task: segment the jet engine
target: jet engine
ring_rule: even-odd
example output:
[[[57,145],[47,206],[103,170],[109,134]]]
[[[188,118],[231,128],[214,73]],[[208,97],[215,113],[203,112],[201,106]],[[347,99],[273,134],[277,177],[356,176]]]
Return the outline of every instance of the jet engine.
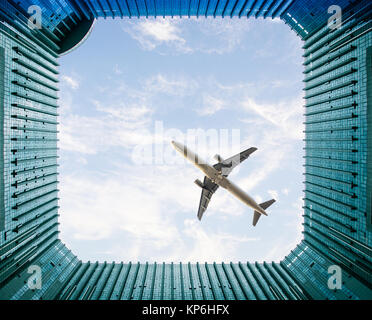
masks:
[[[217,153],[214,157],[214,159],[218,161],[220,163],[224,161],[224,159],[218,154]]]
[[[198,179],[197,178],[194,182],[195,184],[201,188],[204,188],[204,184]]]

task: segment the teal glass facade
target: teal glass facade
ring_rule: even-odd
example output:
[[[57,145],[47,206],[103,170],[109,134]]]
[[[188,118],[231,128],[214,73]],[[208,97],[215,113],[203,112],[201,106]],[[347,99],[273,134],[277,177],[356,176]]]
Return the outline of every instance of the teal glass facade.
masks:
[[[19,1],[8,0],[0,2],[0,98],[1,102],[0,123],[0,299],[60,299],[64,300],[147,299],[268,299],[273,300],[292,299],[372,299],[372,247],[371,243],[372,205],[372,136],[369,131],[372,123],[371,90],[372,50],[371,21],[371,1],[239,0],[49,0]],[[58,238],[58,96],[58,57],[75,47],[88,34],[95,18],[145,18],[150,16],[198,16],[236,18],[281,18],[304,42],[304,86],[305,106],[301,106],[305,115],[304,199],[303,212],[304,235],[302,240],[280,263],[266,262],[262,263],[246,262],[214,264],[199,263],[191,264],[82,262]],[[43,28],[32,30],[27,26],[28,16],[27,10],[30,5],[37,5],[42,8]],[[338,30],[327,27],[328,7],[335,4],[342,8],[342,26]],[[328,288],[328,268],[334,264],[342,268],[342,289],[332,290]],[[31,290],[27,282],[31,275],[27,269],[34,265],[41,267],[42,287]]]

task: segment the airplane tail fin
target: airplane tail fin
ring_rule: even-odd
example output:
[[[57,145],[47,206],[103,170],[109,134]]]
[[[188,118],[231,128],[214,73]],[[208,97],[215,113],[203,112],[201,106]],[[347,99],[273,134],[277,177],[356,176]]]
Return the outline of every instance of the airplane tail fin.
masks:
[[[275,199],[271,199],[271,200],[264,202],[258,205],[264,210],[271,206],[275,201]],[[261,213],[257,212],[259,211],[254,211],[253,222],[253,226],[257,226],[256,225],[258,221],[261,216]]]

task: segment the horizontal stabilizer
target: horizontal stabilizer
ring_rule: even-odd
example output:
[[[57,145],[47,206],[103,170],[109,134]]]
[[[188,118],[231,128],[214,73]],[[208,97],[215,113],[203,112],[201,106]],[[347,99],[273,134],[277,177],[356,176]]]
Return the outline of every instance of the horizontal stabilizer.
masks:
[[[271,200],[264,202],[258,205],[261,207],[261,208],[265,210],[266,209],[272,205],[276,200],[275,199],[271,199]]]
[[[259,204],[260,207],[265,210],[266,209],[272,205],[275,201],[275,199],[272,199],[263,203]],[[254,211],[253,224],[253,226],[257,226],[256,225],[258,221],[261,216],[261,213],[257,212],[259,211]]]

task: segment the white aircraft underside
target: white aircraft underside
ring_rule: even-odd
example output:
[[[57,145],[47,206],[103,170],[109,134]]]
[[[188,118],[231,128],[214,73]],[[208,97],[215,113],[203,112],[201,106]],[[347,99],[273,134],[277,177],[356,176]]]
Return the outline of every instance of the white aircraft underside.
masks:
[[[275,202],[274,198],[259,205],[253,198],[227,178],[228,176],[235,167],[250,156],[258,148],[252,147],[234,156],[224,160],[218,155],[214,156],[218,161],[216,165],[211,166],[204,161],[196,154],[185,146],[177,142],[173,141],[171,142],[175,149],[202,171],[205,175],[203,183],[198,178],[195,182],[202,190],[198,213],[198,218],[200,221],[206,209],[213,194],[220,186],[227,190],[244,203],[254,210],[253,222],[253,226],[255,226],[262,214],[267,216],[265,210]]]

